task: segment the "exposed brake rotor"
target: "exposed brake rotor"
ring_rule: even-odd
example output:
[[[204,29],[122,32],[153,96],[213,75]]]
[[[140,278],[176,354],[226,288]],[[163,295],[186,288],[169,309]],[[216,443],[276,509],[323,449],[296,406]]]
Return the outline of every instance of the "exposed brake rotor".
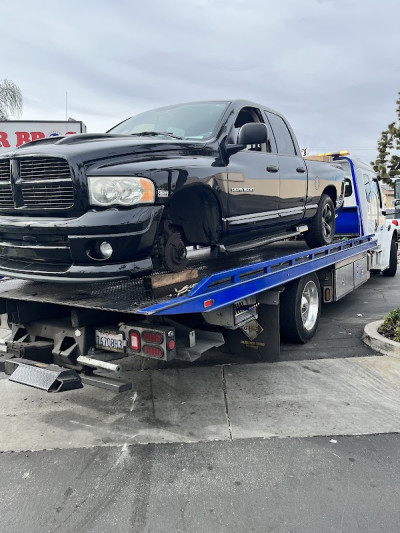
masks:
[[[164,253],[164,258],[165,264],[170,271],[175,272],[179,272],[185,269],[188,263],[186,247],[181,237],[180,233],[176,232],[171,232],[165,244]]]

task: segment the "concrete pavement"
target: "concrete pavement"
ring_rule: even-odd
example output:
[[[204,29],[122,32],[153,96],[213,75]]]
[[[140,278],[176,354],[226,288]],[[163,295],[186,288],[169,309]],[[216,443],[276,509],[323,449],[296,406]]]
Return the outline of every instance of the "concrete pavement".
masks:
[[[378,319],[398,305],[400,294],[398,279],[375,277],[343,300],[324,308],[319,331],[311,342],[303,346],[283,345],[281,362],[252,364],[250,359],[214,352],[193,366],[178,363],[175,368],[156,368],[156,364],[140,365],[141,371],[130,371],[134,389],[121,394],[90,387],[66,393],[50,394],[0,378],[0,497],[2,504],[0,531],[7,533],[78,532],[150,533],[167,532],[283,532],[309,533],[398,532],[399,517],[397,473],[400,467],[400,365],[400,359],[378,355],[360,341],[365,323]]]
[[[133,390],[118,394],[90,387],[59,394],[51,394],[2,379],[0,383],[0,450],[11,450],[15,451],[131,444],[136,443],[187,442],[243,439],[261,437],[303,437],[327,435],[352,435],[400,432],[400,359],[384,356],[284,362],[274,364],[242,365],[132,372]]]

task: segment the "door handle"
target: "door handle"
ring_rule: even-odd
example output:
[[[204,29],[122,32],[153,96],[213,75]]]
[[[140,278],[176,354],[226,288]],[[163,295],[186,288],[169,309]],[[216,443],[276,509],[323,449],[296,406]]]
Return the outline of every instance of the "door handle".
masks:
[[[269,172],[275,173],[279,171],[279,167],[272,165],[271,166],[267,166],[266,169]]]
[[[298,173],[305,173],[306,169],[303,167],[297,167],[296,170]]]

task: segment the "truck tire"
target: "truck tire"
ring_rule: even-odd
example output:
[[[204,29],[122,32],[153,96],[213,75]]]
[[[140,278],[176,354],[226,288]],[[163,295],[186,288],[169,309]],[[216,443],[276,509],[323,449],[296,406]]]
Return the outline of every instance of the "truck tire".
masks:
[[[395,276],[395,275],[397,271],[398,257],[398,250],[396,241],[393,238],[391,242],[390,254],[389,263],[389,267],[382,272],[383,275],[389,277]]]
[[[323,194],[320,199],[318,206],[317,212],[309,224],[309,229],[304,235],[305,241],[309,247],[316,247],[332,244],[335,232],[335,221],[336,223],[334,206],[333,202],[329,195]]]
[[[280,329],[282,338],[289,341],[299,343],[305,343],[313,337],[318,326],[321,309],[321,293],[320,284],[317,275],[314,273],[305,276],[288,284],[282,294],[280,301]]]

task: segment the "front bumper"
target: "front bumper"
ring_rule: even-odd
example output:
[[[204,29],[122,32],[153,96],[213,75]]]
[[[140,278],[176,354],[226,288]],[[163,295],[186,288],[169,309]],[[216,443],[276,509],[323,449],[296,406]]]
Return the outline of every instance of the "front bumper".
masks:
[[[48,218],[1,216],[0,221],[0,274],[11,277],[48,281],[52,280],[65,282],[94,281],[127,278],[149,272],[154,268],[150,257],[155,235],[163,212],[163,206],[145,206],[128,209],[92,210],[77,218]],[[106,241],[111,245],[113,252],[109,259],[100,258],[92,252],[99,243]]]

